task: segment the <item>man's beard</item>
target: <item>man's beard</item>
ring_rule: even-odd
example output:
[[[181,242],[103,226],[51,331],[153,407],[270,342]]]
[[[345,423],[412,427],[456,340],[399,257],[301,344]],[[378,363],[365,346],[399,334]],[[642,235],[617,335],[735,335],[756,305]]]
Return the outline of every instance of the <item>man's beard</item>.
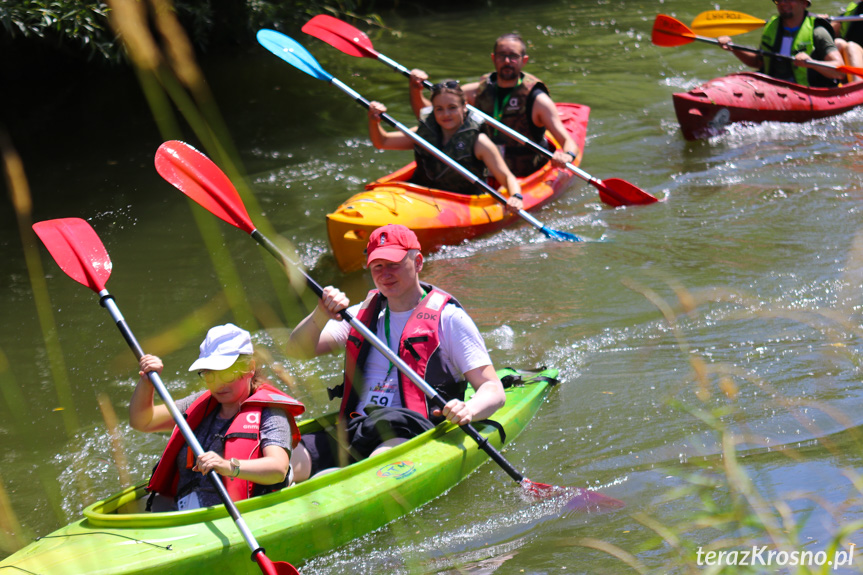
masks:
[[[499,79],[506,80],[513,80],[518,78],[518,74],[514,68],[509,66],[505,66],[501,68],[498,74]]]

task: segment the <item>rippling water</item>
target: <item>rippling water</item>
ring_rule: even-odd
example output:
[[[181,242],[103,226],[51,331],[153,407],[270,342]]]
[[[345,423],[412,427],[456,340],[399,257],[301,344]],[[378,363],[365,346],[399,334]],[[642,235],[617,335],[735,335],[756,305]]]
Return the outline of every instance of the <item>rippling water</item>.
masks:
[[[490,47],[496,34],[516,28],[530,41],[530,71],[546,80],[555,98],[592,106],[583,169],[601,178],[623,177],[664,200],[656,205],[612,210],[599,203],[595,189],[576,179],[567,194],[535,215],[549,226],[602,242],[553,243],[525,224],[433,254],[424,278],[456,293],[484,333],[497,366],[558,366],[564,382],[506,455],[533,480],[597,488],[628,503],[626,509],[597,517],[569,513],[552,504],[524,504],[502,472],[489,464],[432,505],[308,564],[303,573],[479,573],[622,572],[620,561],[577,545],[585,537],[604,540],[633,554],[651,570],[660,573],[680,553],[669,543],[646,552],[641,546],[655,535],[637,514],[671,525],[696,517],[704,507],[695,495],[664,499],[700,463],[719,471],[724,462],[718,436],[698,411],[734,407],[721,421],[739,437],[743,466],[765,498],[787,500],[807,548],[825,550],[839,526],[861,519],[860,494],[851,481],[860,465],[861,266],[861,111],[809,124],[738,127],[708,142],[685,142],[678,132],[670,95],[740,67],[732,57],[707,44],[658,49],[649,43],[655,13],[669,13],[687,22],[707,7],[690,0],[660,3],[625,1],[520,4],[455,12],[384,16],[400,38],[386,31],[371,34],[376,49],[410,67],[423,67],[434,78],[472,79],[489,68]],[[130,95],[124,107],[94,91],[91,130],[12,135],[20,144],[35,200],[35,220],[76,215],[91,221],[115,262],[109,287],[145,348],[165,356],[168,386],[177,398],[196,388],[185,371],[207,326],[232,319],[187,202],[154,173],[151,158],[160,141],[134,88],[122,84]],[[95,395],[106,393],[118,411],[133,480],[146,479],[165,439],[129,431],[124,410],[136,376],[133,359],[92,292],[72,282],[40,251],[80,428],[67,437],[45,351],[15,220],[7,213],[0,235],[5,257],[0,301],[5,327],[0,343],[12,366],[3,372],[1,477],[26,534],[42,534],[74,518],[82,507],[120,487]],[[358,299],[370,285],[362,273],[345,276],[333,266],[323,217],[352,192],[410,159],[410,154],[374,151],[365,136],[365,112],[337,90],[303,75],[259,48],[207,63],[208,76],[243,159],[252,189],[270,223],[296,246],[300,259],[320,282],[337,284]],[[294,324],[306,308],[277,298],[288,286],[265,271],[266,255],[240,231],[217,223],[259,321]],[[309,37],[296,36],[329,71],[368,97],[385,102],[396,119],[410,123],[405,79],[375,61],[350,58]],[[317,414],[329,408],[322,387],[337,380],[342,361],[328,358],[286,364],[299,383],[294,391]],[[713,544],[730,533],[696,526],[688,533],[694,546]],[[255,333],[259,344],[277,352],[278,331]],[[772,7],[734,2],[721,8],[769,13]],[[10,390],[17,389],[28,406],[23,417]],[[758,33],[740,37],[739,44],[756,45]]]

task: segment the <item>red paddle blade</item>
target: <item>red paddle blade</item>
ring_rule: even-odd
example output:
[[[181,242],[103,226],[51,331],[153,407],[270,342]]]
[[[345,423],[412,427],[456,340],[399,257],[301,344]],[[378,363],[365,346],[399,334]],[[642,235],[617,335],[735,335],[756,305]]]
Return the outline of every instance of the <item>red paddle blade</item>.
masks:
[[[262,551],[255,554],[255,558],[262,572],[266,575],[300,575],[299,571],[294,566],[289,563],[281,561],[277,562],[272,562]]]
[[[111,274],[112,264],[105,248],[97,234],[87,222],[79,218],[66,218],[36,222],[32,227],[61,269],[74,280],[90,288],[97,293],[105,289],[105,283]]]
[[[582,488],[560,487],[547,484],[534,482],[528,479],[523,479],[522,484],[526,494],[537,499],[545,499],[555,497],[568,498],[565,508],[568,511],[599,512],[622,508],[626,506],[624,502],[597,492]]]
[[[658,46],[667,47],[673,47],[687,44],[695,41],[696,36],[685,24],[674,18],[669,16],[660,14],[656,16],[651,39],[652,43]]]
[[[327,43],[346,54],[356,57],[364,57],[377,58],[378,54],[374,49],[370,40],[366,34],[358,29],[338,19],[328,15],[319,15],[312,18],[302,27],[302,31]]]
[[[632,184],[624,180],[616,178],[604,179],[601,185],[595,184],[599,191],[600,199],[605,203],[615,207],[623,205],[644,205],[654,203],[659,201],[656,197]]]
[[[155,158],[155,166],[158,173],[167,181],[203,207],[221,219],[251,234],[255,229],[237,190],[226,175],[206,156],[188,144],[177,140],[165,142],[159,146]]]
[[[572,490],[574,493],[564,508],[568,511],[591,512],[604,512],[625,507],[625,503],[621,501],[598,492],[580,488],[576,488]]]

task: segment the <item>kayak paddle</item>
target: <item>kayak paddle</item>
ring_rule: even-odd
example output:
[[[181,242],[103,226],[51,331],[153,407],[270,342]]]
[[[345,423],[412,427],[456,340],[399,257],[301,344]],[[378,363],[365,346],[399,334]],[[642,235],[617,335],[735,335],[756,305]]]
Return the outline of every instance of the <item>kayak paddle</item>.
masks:
[[[127,343],[139,361],[144,353],[117,306],[112,296],[104,286],[112,271],[112,263],[104,246],[97,234],[85,220],[78,218],[66,218],[37,222],[32,227],[59,266],[69,277],[93,290],[100,296],[100,304],[108,310]],[[252,552],[252,560],[257,562],[264,575],[299,575],[298,571],[288,562],[272,562],[265,554],[264,549],[259,546],[230,497],[218,474],[211,471],[208,475],[239,530]],[[158,373],[154,371],[147,374],[154,387],[165,404],[186,441],[196,457],[205,453],[195,435],[178,409]]]
[[[295,268],[304,276],[308,287],[320,298],[324,289],[254,226],[238,193],[229,179],[207,156],[185,143],[178,141],[169,141],[162,144],[157,151],[155,161],[156,169],[163,178],[200,205],[221,219],[248,233],[287,268]],[[623,502],[596,492],[578,488],[564,488],[531,481],[513,467],[470,423],[459,427],[477,443],[480,448],[529,494],[539,497],[573,494],[567,508],[592,510],[623,507]],[[424,392],[435,407],[443,408],[447,402],[423,379],[366,326],[355,318],[345,309],[340,312],[341,317],[357,330],[382,354]]]
[[[718,37],[724,35],[730,36],[745,33],[763,27],[766,21],[744,13],[724,10],[712,10],[700,13],[692,22],[691,27],[696,33],[711,37]],[[863,21],[863,15],[827,17],[827,21],[846,22]]]
[[[275,55],[314,78],[323,80],[337,87],[350,96],[368,110],[370,102],[351,88],[324,70],[311,54],[293,39],[277,31],[262,29],[257,32],[258,42]],[[484,190],[505,206],[508,201],[499,193],[474,174],[453,160],[447,155],[387,114],[382,114],[382,119],[402,132],[441,161],[447,164],[461,175]],[[571,233],[550,229],[523,209],[516,212],[547,237],[557,240],[577,242],[583,240]]]
[[[695,33],[714,38],[725,35],[731,36],[745,33],[763,27],[766,22],[761,19],[739,12],[727,10],[712,10],[699,13],[691,24],[691,28]]]
[[[365,33],[349,24],[329,15],[319,15],[312,18],[302,27],[302,31],[323,41],[351,56],[372,58],[380,61],[409,78],[411,71],[397,62],[378,52],[374,49],[371,41]],[[624,180],[616,178],[601,180],[589,174],[575,165],[568,162],[565,166],[580,178],[593,185],[598,190],[602,201],[612,206],[649,204],[659,201],[653,195]],[[549,158],[553,156],[552,152],[468,103],[467,108],[482,117],[486,122],[515,139],[529,146]],[[423,83],[428,90],[432,87],[432,83],[427,80]]]
[[[660,14],[656,18],[652,32],[652,43],[658,46],[667,47],[673,47],[688,44],[696,40],[719,45],[718,40],[696,34],[683,23],[672,17]],[[774,53],[759,49],[737,45],[729,43],[729,47],[737,51],[747,52],[775,58],[796,61],[795,57]],[[863,76],[863,68],[842,65],[836,66],[824,63],[809,61],[810,65],[827,69],[836,70],[848,74]]]

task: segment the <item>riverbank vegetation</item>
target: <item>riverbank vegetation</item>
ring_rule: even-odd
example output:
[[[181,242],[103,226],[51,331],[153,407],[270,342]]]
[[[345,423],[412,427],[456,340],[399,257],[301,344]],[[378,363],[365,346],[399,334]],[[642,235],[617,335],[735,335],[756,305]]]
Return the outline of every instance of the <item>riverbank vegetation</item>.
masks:
[[[303,0],[150,0],[153,10],[174,10],[197,49],[204,50],[252,42],[256,30],[262,27],[275,27],[288,30],[297,29],[312,15],[327,13],[380,25],[382,20],[374,13],[374,9],[390,9],[399,3],[395,0],[376,1],[350,0],[329,1]],[[32,47],[37,54],[45,48],[69,54],[92,63],[118,63],[123,61],[125,52],[111,25],[112,11],[119,9],[119,0],[7,0],[0,4],[0,21],[3,31],[3,44],[7,47],[17,45]]]

